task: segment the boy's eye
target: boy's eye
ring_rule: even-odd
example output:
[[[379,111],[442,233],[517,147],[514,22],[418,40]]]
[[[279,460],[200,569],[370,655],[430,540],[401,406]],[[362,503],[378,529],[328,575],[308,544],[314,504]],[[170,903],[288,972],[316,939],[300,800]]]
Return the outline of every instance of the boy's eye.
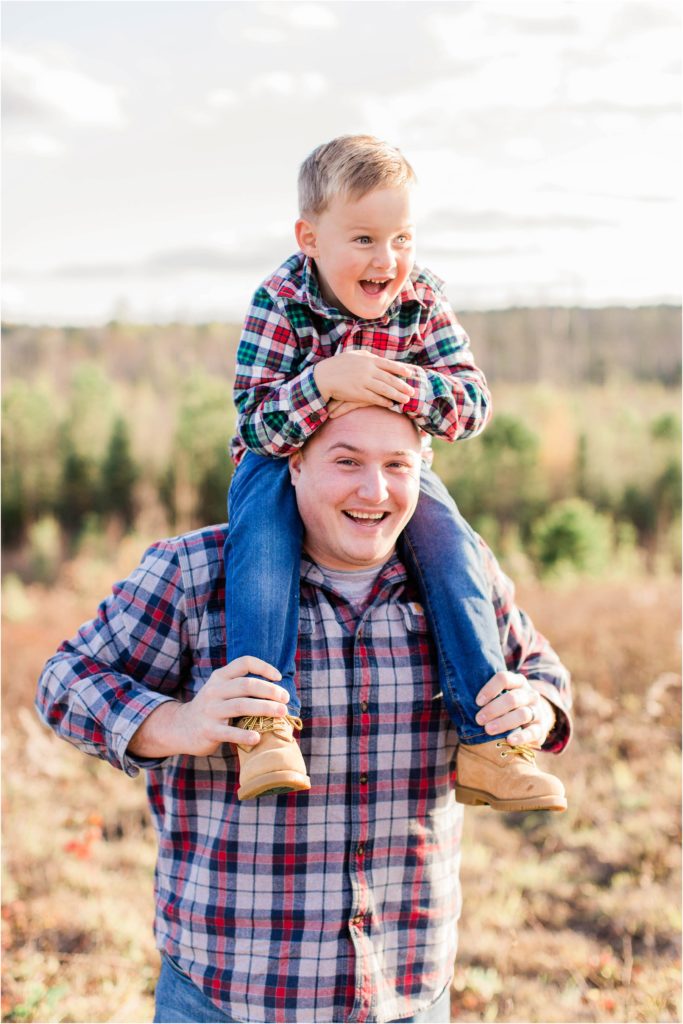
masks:
[[[360,236],[355,240],[363,245],[365,245],[370,244],[372,240],[369,236]]]

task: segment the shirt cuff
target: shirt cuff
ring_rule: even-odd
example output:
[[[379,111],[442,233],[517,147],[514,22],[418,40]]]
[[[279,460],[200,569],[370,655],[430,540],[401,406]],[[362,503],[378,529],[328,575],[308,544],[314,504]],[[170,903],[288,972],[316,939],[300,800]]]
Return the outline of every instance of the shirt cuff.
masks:
[[[542,680],[530,680],[535,689],[552,704],[555,715],[555,722],[541,749],[545,752],[560,753],[564,751],[572,738],[573,730],[573,724],[568,712],[554,686]]]
[[[413,365],[416,376],[406,378],[406,382],[413,387],[415,392],[408,402],[399,407],[400,411],[417,420],[429,420],[432,391],[426,371],[417,365]]]
[[[138,757],[128,752],[128,746],[134,735],[150,714],[163,704],[175,699],[149,690],[139,690],[134,695],[135,712],[119,717],[116,730],[112,742],[115,755],[122,770],[131,777],[137,777],[140,770],[155,768],[161,766],[168,758],[150,758]]]
[[[313,413],[324,413],[326,409],[326,403],[315,381],[314,372],[315,367],[311,366],[300,374],[296,380],[292,382],[290,393],[290,407],[293,412],[303,413],[307,416]]]

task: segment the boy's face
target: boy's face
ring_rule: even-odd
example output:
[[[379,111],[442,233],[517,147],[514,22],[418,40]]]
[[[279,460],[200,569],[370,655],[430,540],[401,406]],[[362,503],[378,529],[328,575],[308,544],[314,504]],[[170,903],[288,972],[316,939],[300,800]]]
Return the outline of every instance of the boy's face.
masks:
[[[297,221],[296,234],[301,250],[314,259],[323,297],[327,303],[346,313],[362,319],[372,319],[382,316],[404,286],[414,266],[414,225],[412,216],[410,187],[376,189],[359,199],[336,196],[326,210],[314,217]]]

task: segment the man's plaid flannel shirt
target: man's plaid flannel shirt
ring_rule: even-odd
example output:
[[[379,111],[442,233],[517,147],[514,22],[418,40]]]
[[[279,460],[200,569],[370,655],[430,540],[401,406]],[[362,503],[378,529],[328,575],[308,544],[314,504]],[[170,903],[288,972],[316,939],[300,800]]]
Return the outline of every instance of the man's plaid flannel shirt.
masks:
[[[225,630],[223,549],[227,528],[220,525],[159,543],[148,550],[139,566],[46,665],[37,689],[38,712],[59,736],[131,775],[146,768],[149,800],[159,837],[155,924],[157,943],[224,1013],[237,1020],[287,1022],[388,1021],[415,1014],[432,1004],[452,978],[460,904],[459,863],[463,808],[453,800],[456,735],[438,691],[435,655],[416,594],[396,556],[381,570],[366,608],[356,611],[335,591],[317,565],[302,559],[298,677],[305,725],[300,742],[313,784],[310,793],[273,796],[242,803],[237,800],[238,768],[234,749],[226,744],[210,757],[179,756],[141,762],[127,753],[128,742],[147,715],[166,699],[189,700],[224,661]],[[549,748],[560,751],[569,738],[570,679],[552,649],[514,602],[514,590],[488,549],[481,545],[507,667],[524,674],[557,708],[557,724]]]
[[[381,319],[358,320],[324,303],[312,260],[299,252],[291,257],[257,289],[244,323],[237,356],[234,398],[238,414],[237,434],[230,449],[236,463],[248,448],[261,455],[289,456],[327,419],[327,408],[314,379],[314,364],[347,349],[359,349],[414,365],[416,374],[407,380],[416,390],[413,398],[400,408],[428,434],[452,440],[475,435],[483,429],[490,415],[490,396],[484,375],[473,360],[468,338],[443,293],[443,283],[428,270],[415,267],[404,288]]]

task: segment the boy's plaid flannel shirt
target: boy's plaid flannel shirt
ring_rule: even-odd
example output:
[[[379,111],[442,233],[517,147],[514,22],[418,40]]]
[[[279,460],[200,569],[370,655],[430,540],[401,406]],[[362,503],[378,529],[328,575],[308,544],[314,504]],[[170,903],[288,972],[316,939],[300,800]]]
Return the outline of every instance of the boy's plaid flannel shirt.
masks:
[[[473,360],[468,337],[457,320],[443,292],[443,283],[431,272],[415,267],[406,285],[383,317],[371,321],[354,319],[323,301],[312,260],[297,252],[257,289],[246,317],[238,349],[234,396],[239,425],[230,450],[236,463],[248,448],[260,455],[287,456],[297,449],[327,418],[326,405],[312,375],[316,363],[346,349],[359,349],[414,365],[416,374],[407,381],[416,389],[414,397],[399,410],[413,418],[426,433],[452,440],[476,435],[485,427],[491,412],[489,392],[484,375]]]

